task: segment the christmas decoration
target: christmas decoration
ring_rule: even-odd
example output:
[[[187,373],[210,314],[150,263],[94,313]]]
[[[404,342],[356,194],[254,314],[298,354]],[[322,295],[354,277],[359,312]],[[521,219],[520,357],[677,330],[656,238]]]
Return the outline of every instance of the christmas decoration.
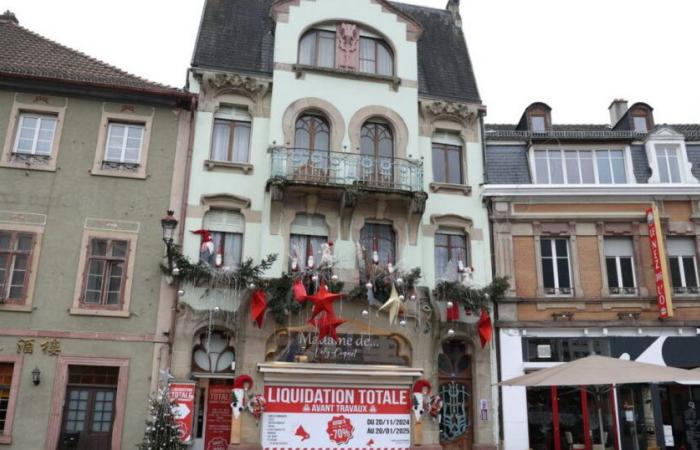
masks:
[[[248,409],[252,416],[253,416],[258,423],[265,409],[266,402],[264,396],[259,394],[257,395],[252,395],[248,401]]]
[[[479,310],[488,307],[491,301],[495,301],[503,297],[509,287],[508,278],[498,277],[493,279],[492,283],[485,287],[478,289],[466,286],[460,282],[439,282],[433,293],[435,298],[439,301],[452,302],[456,305],[463,307],[467,311]]]
[[[334,313],[324,312],[318,319],[312,320],[308,322],[313,325],[318,329],[319,335],[319,341],[322,341],[325,337],[330,336],[333,340],[337,342],[337,327],[347,322],[341,318],[336,317]]]
[[[413,394],[413,403],[412,408],[416,422],[420,423],[423,415],[429,410],[429,397],[432,387],[431,383],[428,380],[420,379],[415,382],[412,390]]]
[[[487,343],[491,341],[493,333],[493,328],[491,319],[489,313],[488,309],[484,308],[482,311],[477,327],[480,340],[483,349]]]
[[[192,234],[200,235],[201,239],[199,255],[199,263],[204,264],[210,267],[215,264],[215,250],[213,240],[210,231],[205,229],[201,229],[196,231],[192,231]],[[221,265],[220,263],[217,267]]]
[[[149,406],[150,418],[147,422],[146,431],[142,443],[136,447],[140,450],[184,450],[188,447],[180,441],[180,431],[178,426],[175,421],[173,410],[177,405],[169,399],[167,383],[163,383],[155,395],[151,396],[149,400],[150,404]]]
[[[380,311],[387,310],[389,313],[389,321],[392,325],[396,323],[399,314],[402,309],[402,303],[398,293],[395,286],[393,286],[391,292],[389,299],[379,308],[378,312]]]
[[[267,304],[266,293],[262,290],[257,290],[253,292],[251,299],[251,317],[253,321],[257,324],[258,328],[262,328],[265,313],[267,309]]]
[[[313,309],[311,317],[311,320],[315,319],[322,312],[333,315],[334,313],[333,306],[333,302],[343,297],[341,294],[331,294],[325,284],[321,283],[319,290],[315,295],[307,296],[307,300],[313,303]]]
[[[441,420],[441,414],[444,404],[443,400],[440,395],[435,395],[430,398],[429,405],[429,413],[435,422],[439,423]]]
[[[293,291],[295,300],[300,303],[304,303],[307,299],[307,292],[305,287],[301,279],[294,280]]]
[[[447,302],[447,311],[446,309],[447,315],[447,321],[455,321],[459,320],[459,305],[453,302]]]
[[[248,375],[242,375],[235,378],[232,393],[232,399],[231,406],[234,418],[239,418],[242,411],[246,410],[246,394],[248,390],[252,389],[253,385],[253,379]]]

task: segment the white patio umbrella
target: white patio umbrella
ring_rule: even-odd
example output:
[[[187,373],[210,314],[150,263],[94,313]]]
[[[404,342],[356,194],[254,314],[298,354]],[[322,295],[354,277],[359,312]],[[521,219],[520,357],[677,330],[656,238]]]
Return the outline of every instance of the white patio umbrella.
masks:
[[[526,386],[530,387],[561,386],[587,386],[673,382],[688,383],[697,382],[700,378],[700,371],[693,371],[601,356],[593,355],[588,357],[561,364],[550,368],[540,370],[518,377],[503,381],[498,385],[505,386]],[[598,411],[599,429],[601,434],[600,439],[604,442],[602,411],[599,406]]]

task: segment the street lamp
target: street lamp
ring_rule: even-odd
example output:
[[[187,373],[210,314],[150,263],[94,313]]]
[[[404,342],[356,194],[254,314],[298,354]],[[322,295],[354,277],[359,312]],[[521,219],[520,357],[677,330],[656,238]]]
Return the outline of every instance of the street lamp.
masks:
[[[174,254],[173,250],[174,234],[177,227],[178,223],[177,219],[175,219],[173,210],[168,210],[166,217],[162,218],[161,221],[163,240],[166,246],[168,265],[169,270],[172,271],[173,259]]]

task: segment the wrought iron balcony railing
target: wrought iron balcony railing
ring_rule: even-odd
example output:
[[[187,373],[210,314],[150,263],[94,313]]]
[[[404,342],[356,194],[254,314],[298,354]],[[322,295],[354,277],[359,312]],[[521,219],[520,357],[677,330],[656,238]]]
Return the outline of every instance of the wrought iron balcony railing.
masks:
[[[363,155],[355,153],[337,152],[281,147],[275,147],[271,149],[272,157],[272,177],[296,182],[345,186],[351,186],[412,192],[423,192],[423,166],[421,161],[390,157],[379,157]]]

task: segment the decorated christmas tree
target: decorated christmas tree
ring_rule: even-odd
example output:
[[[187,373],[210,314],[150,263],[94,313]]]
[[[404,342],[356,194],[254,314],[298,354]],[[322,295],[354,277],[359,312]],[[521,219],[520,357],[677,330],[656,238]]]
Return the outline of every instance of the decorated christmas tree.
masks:
[[[142,450],[186,450],[186,445],[181,443],[179,439],[179,429],[174,419],[173,410],[175,404],[171,402],[168,396],[168,388],[167,383],[164,383],[157,393],[149,399],[150,418],[147,422],[146,432],[142,442],[137,449]]]

